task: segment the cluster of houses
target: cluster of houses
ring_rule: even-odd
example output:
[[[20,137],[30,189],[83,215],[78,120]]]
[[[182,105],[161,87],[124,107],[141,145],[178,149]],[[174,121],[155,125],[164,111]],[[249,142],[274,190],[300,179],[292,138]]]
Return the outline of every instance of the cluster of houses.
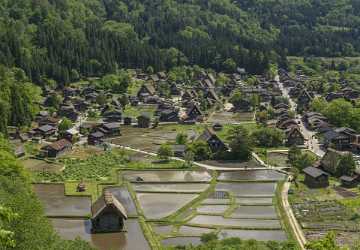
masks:
[[[290,76],[284,69],[279,71],[280,78],[285,87],[289,89],[289,94],[292,99],[296,101],[298,111],[303,112],[302,120],[307,129],[311,130],[316,132],[322,146],[326,151],[320,162],[316,162],[315,166],[310,166],[304,169],[305,179],[305,183],[310,187],[314,188],[325,187],[329,185],[329,175],[336,176],[339,168],[341,168],[340,160],[345,156],[353,153],[360,154],[360,135],[354,129],[343,127],[335,127],[331,125],[323,114],[309,111],[309,106],[312,100],[317,94],[306,89],[304,83],[308,78],[299,72],[294,77]],[[328,102],[339,98],[344,98],[352,102],[356,101],[360,97],[359,92],[348,87],[344,87],[341,91],[328,93],[325,98]],[[359,184],[360,178],[360,172],[357,168],[352,174],[338,177],[344,187],[353,187]],[[293,118],[292,120],[286,120],[286,123],[291,123],[296,125],[296,122]],[[284,111],[289,108],[284,106]]]

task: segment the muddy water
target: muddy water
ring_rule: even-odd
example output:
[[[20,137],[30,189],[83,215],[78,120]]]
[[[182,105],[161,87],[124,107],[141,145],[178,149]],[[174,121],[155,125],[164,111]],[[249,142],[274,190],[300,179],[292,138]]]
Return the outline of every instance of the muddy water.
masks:
[[[46,216],[58,216],[62,217],[71,216],[88,216],[91,212],[91,201],[90,197],[84,197],[64,196],[64,184],[34,184],[33,187],[34,191],[44,206]]]
[[[271,198],[266,198],[248,197],[243,197],[239,198],[236,198],[236,203],[242,205],[269,205],[273,204],[273,199]]]
[[[162,243],[163,245],[168,246],[176,246],[181,245],[179,246],[189,245],[191,244],[195,246],[201,244],[201,242],[200,237],[174,237],[172,238],[168,238],[163,240]]]
[[[235,219],[225,218],[221,216],[199,215],[198,215],[188,222],[190,224],[195,224],[204,226],[208,225],[219,226],[240,227],[256,229],[281,229],[280,222],[277,220],[270,220],[248,219]]]
[[[145,250],[150,249],[148,243],[144,237],[141,228],[136,219],[130,219],[125,221],[125,225],[127,232],[112,233],[98,234],[90,234],[91,222],[88,220],[79,220],[57,219],[52,219],[51,221],[55,229],[63,239],[74,239],[77,237],[79,237],[86,241],[90,242],[95,248],[102,250],[124,250],[143,249]]]
[[[222,214],[230,207],[226,205],[203,205],[197,208],[198,213],[209,213],[218,214]]]
[[[162,193],[137,193],[137,197],[146,217],[150,219],[159,219],[170,215],[197,197],[197,194],[184,194]]]
[[[278,172],[274,170],[251,170],[249,171],[229,171],[223,172],[219,175],[218,180],[228,180],[232,181],[241,180],[252,180],[250,181],[259,180],[275,180],[273,181],[282,180],[285,178],[285,175]]]
[[[261,197],[268,196],[270,197],[275,195],[276,184],[275,182],[271,182],[269,183],[218,183],[216,187],[217,192],[218,191],[227,191],[232,193],[236,196],[241,197]]]
[[[153,170],[155,171],[125,171],[119,174],[129,181],[136,181],[140,179],[145,182],[209,182],[211,179],[211,175],[206,171],[175,171],[169,170],[159,171]]]
[[[287,240],[287,237],[284,231],[280,230],[239,230],[223,229],[219,234],[219,238],[221,239],[233,237],[237,237],[246,240],[252,239],[266,241],[271,241],[269,240],[276,241],[283,241]]]
[[[137,192],[142,192],[140,191],[147,192],[145,191],[160,192],[175,192],[194,193],[199,193],[204,191],[210,186],[207,184],[190,183],[182,184],[175,183],[163,184],[149,184],[135,183],[137,184],[133,184],[134,188]]]
[[[214,229],[204,228],[199,227],[185,226],[181,226],[178,232],[178,233],[182,235],[193,236],[201,236],[202,234],[209,233],[214,231]]]
[[[256,218],[275,219],[277,218],[277,214],[274,206],[241,206],[237,208],[236,208],[230,217],[235,218]]]
[[[122,204],[125,208],[129,216],[130,215],[136,215],[137,213],[136,207],[132,198],[130,194],[127,189],[128,188],[122,187],[115,187],[111,188],[106,188],[106,190],[109,190]]]

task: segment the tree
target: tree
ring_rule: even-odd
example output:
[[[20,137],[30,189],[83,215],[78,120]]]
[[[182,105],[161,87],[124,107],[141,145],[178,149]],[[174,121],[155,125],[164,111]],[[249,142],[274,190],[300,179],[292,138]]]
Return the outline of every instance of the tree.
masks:
[[[293,145],[289,148],[288,155],[288,163],[291,164],[296,161],[299,155],[301,155],[301,149],[298,147],[294,145]]]
[[[227,72],[231,73],[235,72],[236,68],[236,62],[231,58],[226,59],[223,63],[223,66]]]
[[[230,143],[229,144],[231,151],[230,158],[232,159],[241,160],[245,161],[250,159],[251,158],[252,148],[252,143],[248,132],[244,127],[240,126],[236,126],[236,127],[231,128],[228,133],[227,138]]]
[[[61,134],[68,130],[69,129],[73,126],[72,121],[67,118],[63,118],[63,119],[60,124],[59,123],[58,129],[60,133]]]
[[[170,157],[173,157],[174,155],[174,153],[170,145],[166,144],[162,144],[158,150],[157,155],[158,153],[158,156],[161,160],[168,161]]]
[[[96,95],[96,103],[101,106],[105,105],[107,102],[107,98],[105,94],[104,93],[100,93],[97,97]]]
[[[185,145],[187,142],[187,134],[183,133],[178,133],[176,137],[176,144],[181,145]]]
[[[187,150],[184,157],[185,163],[187,167],[191,167],[195,158],[195,156],[193,152],[188,150]]]
[[[343,156],[341,156],[341,158],[339,162],[339,168],[337,168],[337,172],[336,175],[339,176],[346,175],[351,176],[353,175],[356,168],[356,164],[351,153],[350,155],[350,153]]]
[[[196,141],[189,145],[189,151],[193,153],[194,155],[194,159],[198,161],[207,160],[211,158],[211,151],[208,144],[206,142],[202,141]]]
[[[285,136],[283,131],[275,128],[264,127],[259,129],[258,129],[251,134],[251,136],[253,139],[256,145],[262,147],[277,147],[282,145],[284,140]]]
[[[10,223],[15,220],[18,216],[18,215],[11,210],[0,205],[0,246],[1,246],[5,248],[13,248],[17,245],[14,239],[14,232],[4,229],[3,226],[6,223]]]
[[[61,98],[58,94],[54,94],[50,95],[47,99],[47,105],[50,107],[54,107],[52,108],[58,109],[62,101]]]

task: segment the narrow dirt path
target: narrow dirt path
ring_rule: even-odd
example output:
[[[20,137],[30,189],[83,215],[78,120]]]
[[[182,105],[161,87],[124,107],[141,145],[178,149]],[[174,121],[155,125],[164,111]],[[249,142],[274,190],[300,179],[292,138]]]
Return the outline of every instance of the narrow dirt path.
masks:
[[[281,199],[283,207],[287,217],[289,218],[289,222],[295,235],[296,239],[298,242],[302,250],[305,250],[306,239],[300,226],[295,217],[291,207],[288,201],[288,191],[290,187],[290,182],[286,182],[283,186],[283,189],[281,193]]]

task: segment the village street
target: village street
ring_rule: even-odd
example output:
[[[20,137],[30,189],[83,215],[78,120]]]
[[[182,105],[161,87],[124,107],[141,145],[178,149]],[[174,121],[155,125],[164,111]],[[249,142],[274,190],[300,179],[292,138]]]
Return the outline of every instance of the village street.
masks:
[[[320,157],[324,156],[325,152],[321,147],[321,146],[318,140],[315,135],[317,133],[308,129],[307,129],[302,120],[300,115],[296,115],[296,120],[298,123],[300,127],[300,129],[306,140],[305,144],[307,148]],[[287,89],[284,87],[282,82],[280,80],[278,75],[275,79],[278,83],[279,87],[282,92],[283,96],[289,99],[289,103],[292,111],[296,112],[296,110],[297,104],[290,97]]]

